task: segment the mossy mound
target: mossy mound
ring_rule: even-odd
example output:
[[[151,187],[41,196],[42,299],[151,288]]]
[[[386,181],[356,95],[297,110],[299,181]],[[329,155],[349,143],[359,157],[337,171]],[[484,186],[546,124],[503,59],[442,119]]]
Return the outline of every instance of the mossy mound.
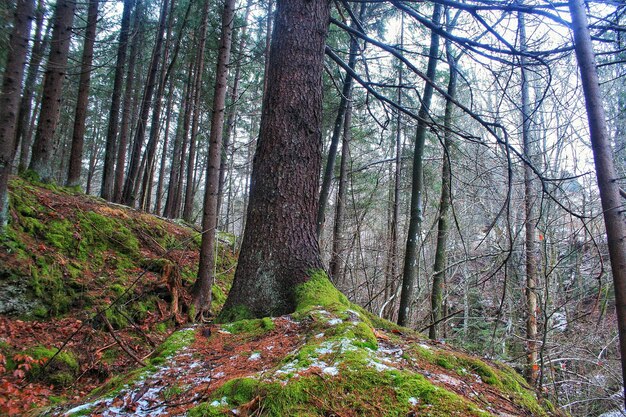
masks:
[[[512,369],[455,351],[447,346],[432,344],[406,329],[398,335],[398,328],[390,324],[383,327],[372,324],[373,318],[336,291],[324,274],[319,273],[298,289],[300,300],[298,311],[291,315],[278,318],[246,319],[218,326],[197,327],[194,344],[163,349],[169,355],[165,361],[153,361],[138,380],[136,373],[132,378],[135,382],[115,392],[73,409],[93,416],[106,410],[110,416],[135,415],[132,409],[145,400],[155,410],[194,417],[235,415],[246,416],[418,416],[553,416],[548,405],[543,404]],[[315,304],[311,294],[321,294],[325,304]],[[142,397],[132,408],[133,398]]]

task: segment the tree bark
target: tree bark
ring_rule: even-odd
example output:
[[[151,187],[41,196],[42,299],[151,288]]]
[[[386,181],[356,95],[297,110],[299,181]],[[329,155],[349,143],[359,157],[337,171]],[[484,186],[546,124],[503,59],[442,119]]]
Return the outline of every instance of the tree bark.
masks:
[[[448,228],[448,214],[451,203],[451,177],[452,137],[452,120],[454,105],[452,101],[456,96],[457,70],[455,58],[452,54],[450,42],[446,39],[446,54],[450,72],[447,90],[448,98],[446,100],[444,118],[444,147],[442,169],[442,178],[437,235],[437,242],[435,256],[432,293],[431,294],[431,321],[432,325],[429,329],[429,338],[435,340],[439,337],[439,328],[443,313],[443,297],[445,288],[446,272]]]
[[[163,196],[163,184],[164,184],[169,142],[170,125],[172,117],[172,112],[174,97],[174,88],[175,84],[172,78],[170,84],[167,104],[166,107],[166,118],[164,130],[164,136],[162,149],[162,153],[158,178],[157,187],[155,198],[156,202],[155,203],[154,213],[158,215],[161,213]]]
[[[75,7],[77,3],[73,0],[60,0],[56,3],[50,52],[43,81],[43,95],[35,139],[29,169],[33,171],[44,181],[51,181],[53,177],[52,163],[54,148],[54,138],[59,118],[59,112],[61,104],[63,83],[67,69],[67,64]]]
[[[246,43],[246,36],[248,25],[248,20],[252,4],[252,0],[247,0],[244,18],[244,25],[239,35],[239,41],[237,49],[239,56],[236,63],[232,86],[230,92],[230,106],[228,111],[228,115],[226,119],[226,127],[221,154],[220,173],[218,191],[217,213],[218,219],[220,216],[220,212],[222,204],[227,165],[228,154],[231,138],[234,132],[237,112],[237,101],[241,72],[241,68],[243,60]],[[227,221],[225,226],[228,227]]]
[[[159,25],[157,29],[156,41],[154,47],[150,64],[144,94],[142,100],[140,113],[135,133],[133,146],[127,176],[122,195],[122,203],[129,206],[134,206],[136,197],[136,188],[140,170],[141,150],[143,146],[150,109],[157,80],[157,75],[162,53],[162,48],[168,13],[168,0],[163,0],[160,15]]]
[[[583,0],[569,0],[576,53],[581,75],[581,81],[585,98],[593,154],[597,179],[603,211],[615,294],[615,304],[617,316],[623,383],[626,382],[626,221],[623,212],[623,203],[620,198],[617,177],[612,157],[612,152],[606,122],[595,59],[584,6]],[[626,387],[624,400],[626,405]]]
[[[98,11],[98,0],[90,0],[88,8],[87,26],[86,26],[78,94],[76,106],[68,174],[66,185],[71,187],[80,185],[85,130],[92,67],[94,43],[96,35]]]
[[[410,318],[410,307],[415,283],[417,279],[418,237],[421,228],[422,216],[423,166],[423,153],[430,105],[434,89],[430,83],[426,83],[418,115],[419,119],[416,134],[412,175],[412,188],[411,195],[410,216],[403,271],[403,276],[398,317],[398,325],[407,326]],[[431,81],[435,79],[436,66],[439,53],[439,35],[432,31],[426,77]],[[441,19],[441,4],[435,4],[432,19],[433,24],[438,25]]]
[[[526,285],[525,289],[526,307],[526,342],[527,358],[526,379],[531,385],[535,385],[540,371],[537,365],[538,354],[537,345],[537,300],[536,287],[538,267],[535,240],[535,221],[534,198],[536,194],[534,189],[532,168],[525,163],[524,168],[524,203],[525,251]],[[530,161],[532,157],[532,150],[531,135],[528,75],[526,57],[522,54],[520,58],[521,84],[522,139],[524,156]],[[520,13],[518,17],[518,23],[521,53],[526,53],[526,34],[524,16]]]
[[[131,45],[127,68],[127,73],[126,77],[120,133],[116,151],[115,177],[114,182],[114,195],[113,200],[117,203],[121,202],[123,187],[128,139],[131,133],[131,127],[132,111],[135,104],[133,98],[133,93],[135,81],[135,70],[138,51],[142,38],[142,5],[141,0],[137,0],[135,7],[133,28]]]
[[[343,83],[339,106],[334,123],[333,132],[329,148],[327,161],[324,172],[320,193],[317,216],[317,225],[316,230],[318,239],[321,237],[325,220],[325,211],[329,195],[334,172],[338,144],[341,137],[344,116],[346,112],[348,101],[351,92],[353,77],[348,73],[346,73]],[[348,65],[351,70],[355,69],[358,49],[358,40],[353,35],[350,39]],[[361,3],[360,18],[364,14],[366,3]],[[357,27],[354,21],[350,23],[353,28]]]
[[[313,270],[322,268],[316,233],[317,192],[321,161],[322,81],[325,42],[329,21],[330,3],[325,0],[278,0],[270,56],[267,89],[264,99],[259,139],[253,167],[248,211],[240,258],[232,288],[224,307],[223,317],[227,319],[236,310],[245,310],[251,316],[279,315],[293,312],[295,308],[295,285],[308,281]]]
[[[34,4],[33,0],[18,0],[15,11],[13,29],[10,37],[10,43],[13,47],[8,51],[0,98],[0,236],[4,234],[4,230],[8,220],[8,180],[11,173],[15,151],[15,138],[21,88],[29,40],[30,30]]]
[[[208,20],[209,2],[206,0],[203,7],[200,35],[200,42],[198,46],[196,58],[196,72],[194,81],[192,107],[193,113],[191,128],[190,146],[187,167],[186,187],[183,211],[183,219],[191,223],[193,210],[194,190],[194,164],[196,157],[197,136],[199,127],[200,115],[200,102],[202,90],[202,82],[204,70],[205,51]],[[222,36],[226,35],[222,32]],[[213,129],[213,124],[210,128]]]
[[[196,313],[202,316],[210,310],[211,300],[211,289],[214,279],[215,257],[215,243],[217,216],[217,196],[219,177],[221,147],[228,77],[228,66],[232,41],[232,35],[234,20],[234,12],[236,0],[225,0],[224,5],[222,19],[221,37],[219,45],[210,135],[209,140],[209,151],[206,178],[202,224],[202,237],[198,275],[192,290],[194,304]],[[202,70],[202,64],[197,69]]]
[[[22,172],[26,170],[28,166],[28,161],[31,149],[32,134],[31,123],[31,112],[33,95],[40,65],[43,58],[47,43],[48,34],[51,26],[47,26],[45,37],[42,37],[45,8],[43,0],[38,0],[35,16],[36,26],[31,55],[21,100],[19,113],[16,130],[16,140],[15,144],[20,147],[20,155],[18,167],[18,172]]]
[[[125,65],[129,32],[131,12],[134,2],[133,0],[124,0],[124,6],[121,24],[115,71],[112,97],[109,115],[109,122],[107,131],[103,170],[101,188],[101,197],[108,201],[113,200],[114,186],[115,164],[116,157],[119,114],[122,92],[122,88],[124,69]]]
[[[329,264],[329,273],[335,284],[340,289],[345,289],[345,284],[342,273],[344,265],[344,245],[343,241],[344,215],[346,200],[347,174],[349,155],[349,148],[351,137],[351,119],[352,113],[351,90],[348,90],[346,100],[347,101],[343,123],[343,131],[341,155],[338,190],[336,199],[331,258]],[[320,211],[318,209],[318,229],[319,227],[319,215]]]

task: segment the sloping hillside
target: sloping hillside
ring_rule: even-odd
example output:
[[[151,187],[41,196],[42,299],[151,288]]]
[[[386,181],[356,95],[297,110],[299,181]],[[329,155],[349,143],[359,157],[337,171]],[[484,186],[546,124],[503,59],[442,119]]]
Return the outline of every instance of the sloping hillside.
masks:
[[[244,415],[291,416],[548,416],[549,404],[540,402],[513,369],[459,352],[446,345],[429,342],[413,332],[380,320],[353,304],[333,288],[322,271],[298,289],[298,311],[288,316],[223,324],[186,325],[186,290],[194,277],[199,234],[186,227],[63,189],[40,187],[17,179],[12,184],[11,227],[0,252],[1,293],[7,295],[0,302],[0,343],[2,382],[0,389],[0,413],[44,415],[143,416],[187,415],[192,416]],[[234,257],[228,247],[231,242],[225,236],[220,251],[215,311],[223,301],[234,269]],[[47,360],[67,342],[52,362]],[[176,327],[183,327],[163,340]]]

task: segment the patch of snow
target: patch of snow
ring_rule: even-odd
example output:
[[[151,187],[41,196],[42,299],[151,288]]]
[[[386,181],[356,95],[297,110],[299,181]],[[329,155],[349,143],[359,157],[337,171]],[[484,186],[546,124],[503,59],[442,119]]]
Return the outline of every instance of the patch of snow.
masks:
[[[626,410],[624,409],[620,410],[616,410],[610,411],[599,416],[600,417],[621,417],[626,416]]]
[[[339,318],[335,318],[328,321],[328,323],[329,325],[334,326],[342,323],[343,321],[343,320]]]
[[[265,349],[270,351],[274,349],[274,346],[272,345],[268,346],[265,348]]]
[[[232,409],[231,412],[234,415],[239,415],[240,413],[239,409]]]
[[[377,362],[373,360],[369,360],[368,362],[368,366],[373,367],[377,370],[375,371],[381,372],[389,369],[393,369],[391,367],[381,363]]]
[[[218,401],[219,400],[215,400],[209,404],[214,407],[224,406],[228,405],[227,397],[223,397]]]
[[[253,352],[248,359],[250,361],[255,361],[260,359],[261,358],[261,354],[257,352]]]
[[[320,333],[316,335],[315,334],[315,338],[321,338],[326,334],[322,333]]]
[[[212,377],[216,379],[224,377],[224,372],[221,372],[221,371],[217,373]]]
[[[65,412],[64,416],[69,416],[78,412],[84,410],[97,406],[100,402],[92,402],[94,403],[89,403],[77,406]]]
[[[419,346],[425,349],[430,350],[431,348],[431,347],[425,344],[419,344]]]
[[[339,374],[337,367],[331,366],[327,367],[326,367],[321,371],[325,374],[332,375],[330,376],[335,376]]]
[[[419,400],[417,398],[413,397],[409,397],[408,400],[409,404],[412,406],[416,406],[418,404]]]
[[[434,377],[439,381],[452,386],[459,386],[463,383],[460,380],[450,376],[446,374],[438,374]]]

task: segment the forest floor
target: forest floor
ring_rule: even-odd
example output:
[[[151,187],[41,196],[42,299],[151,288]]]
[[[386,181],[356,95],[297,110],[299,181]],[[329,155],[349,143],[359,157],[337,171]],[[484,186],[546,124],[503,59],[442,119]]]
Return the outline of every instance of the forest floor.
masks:
[[[16,179],[11,184],[11,221],[8,235],[0,244],[0,347],[0,415],[85,415],[100,416],[325,415],[346,416],[421,415],[514,416],[551,415],[549,404],[540,402],[513,369],[477,358],[443,344],[427,341],[418,334],[376,318],[341,297],[321,306],[311,306],[290,316],[243,321],[230,324],[189,324],[186,316],[187,291],[193,281],[198,259],[199,233],[183,224],[172,222],[62,188],[43,186]],[[220,237],[217,282],[213,289],[215,313],[221,307],[233,276],[236,261],[233,237],[224,235]]]

